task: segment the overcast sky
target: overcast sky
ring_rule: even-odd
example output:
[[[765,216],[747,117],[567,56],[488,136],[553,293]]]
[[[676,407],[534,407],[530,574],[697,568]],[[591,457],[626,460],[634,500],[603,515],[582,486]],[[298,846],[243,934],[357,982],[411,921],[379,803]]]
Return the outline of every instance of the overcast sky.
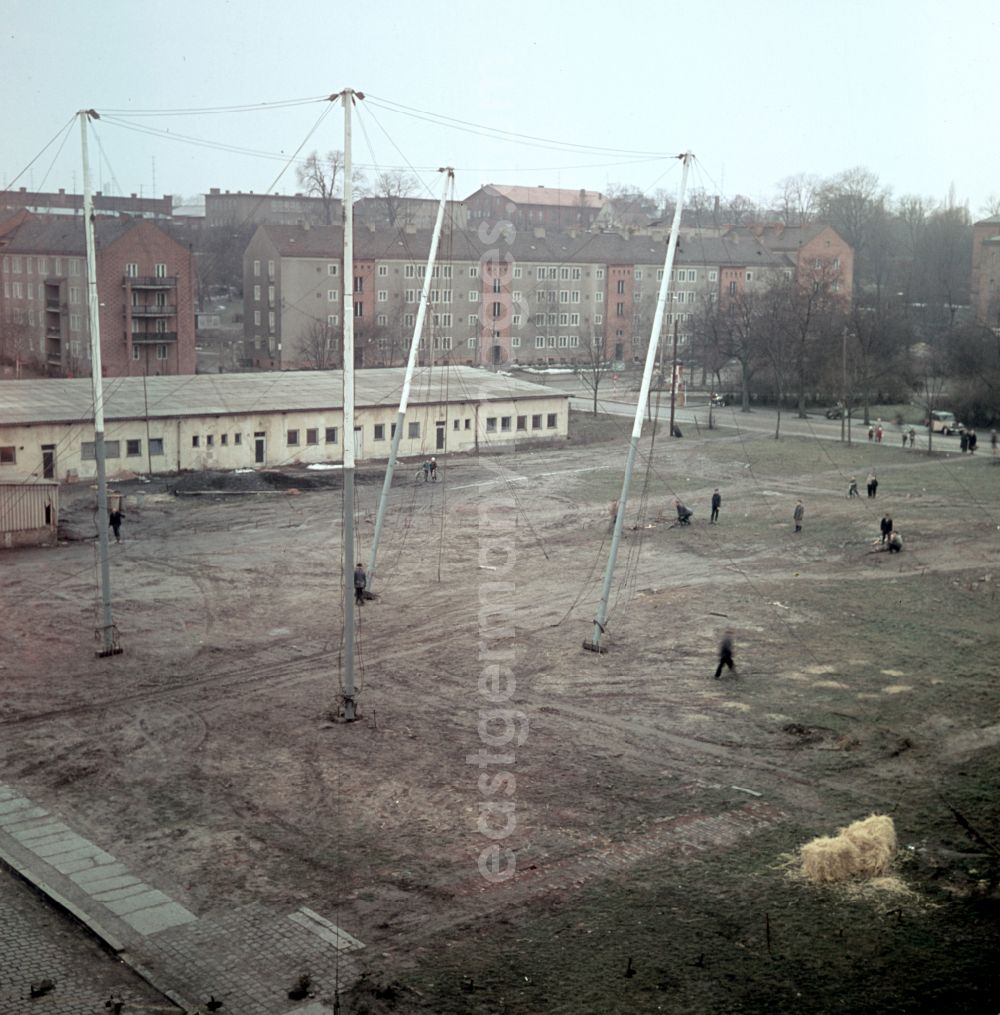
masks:
[[[180,142],[177,135],[283,157],[343,147],[343,112],[320,102],[265,111],[139,116],[139,111],[241,106],[317,97],[349,87],[367,94],[355,117],[354,162],[383,169],[411,166],[437,195],[435,166],[454,165],[459,198],[487,182],[606,190],[609,182],[676,191],[679,163],[663,157],[691,149],[697,159],[690,184],[713,193],[767,201],[786,176],[803,173],[826,177],[860,164],[874,171],[895,195],[914,194],[943,201],[951,187],[977,218],[989,195],[1000,195],[1000,133],[997,129],[1000,5],[996,0],[783,0],[698,2],[669,0],[477,3],[268,0],[175,0],[161,5],[132,0],[4,0],[0,51],[3,85],[0,184],[10,184],[54,136],[58,139],[13,186],[81,189],[79,132],[59,135],[77,109],[90,107],[102,114],[91,156],[96,190],[149,195],[154,192],[190,196],[211,188],[292,193],[297,189],[292,168],[272,187],[284,161]]]

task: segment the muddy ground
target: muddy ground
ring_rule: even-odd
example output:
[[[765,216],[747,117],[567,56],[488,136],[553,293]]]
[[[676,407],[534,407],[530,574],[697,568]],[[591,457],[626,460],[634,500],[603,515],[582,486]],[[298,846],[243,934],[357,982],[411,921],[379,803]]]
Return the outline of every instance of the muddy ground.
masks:
[[[997,974],[1000,854],[997,585],[1000,581],[1000,471],[984,456],[933,456],[882,447],[714,431],[680,441],[644,438],[611,599],[604,654],[586,652],[608,548],[608,505],[620,487],[628,423],[576,415],[570,444],[445,461],[439,484],[414,484],[408,467],[394,488],[373,600],[360,609],[357,675],[363,719],[349,726],[328,721],[341,696],[340,475],[292,470],[270,477],[188,477],[117,487],[127,496],[123,544],[111,546],[114,613],[124,654],[96,660],[97,570],[88,490],[65,488],[64,546],[4,553],[0,670],[0,761],[5,779],[64,815],[199,914],[248,903],[319,909],[364,942],[365,975],[343,999],[345,1012],[996,1013],[1000,1002]],[[820,888],[790,878],[782,859],[806,841],[875,811],[893,816],[901,847],[894,873],[909,892]],[[367,560],[381,475],[362,469],[357,488],[358,559]],[[739,675],[713,680],[717,640],[731,626]],[[906,539],[902,555],[871,551],[885,510]],[[503,881],[481,875],[494,843],[517,873]],[[674,495],[696,509],[690,529],[671,526]],[[717,485],[724,495],[720,524],[708,526],[708,500]],[[796,497],[807,506],[803,533],[791,532]],[[878,499],[864,497],[866,472],[877,467]],[[861,480],[861,499],[845,497],[850,474]]]

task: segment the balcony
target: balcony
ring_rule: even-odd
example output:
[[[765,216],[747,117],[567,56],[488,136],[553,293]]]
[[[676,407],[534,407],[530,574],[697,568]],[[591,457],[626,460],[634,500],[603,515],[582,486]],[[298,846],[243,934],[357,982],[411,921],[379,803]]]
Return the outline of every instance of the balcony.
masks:
[[[135,289],[139,288],[144,289],[160,289],[175,288],[178,280],[176,276],[160,277],[146,277],[142,276],[134,277],[125,276],[124,281],[125,285]]]
[[[133,318],[176,316],[176,305],[133,305],[129,308]]]
[[[131,337],[133,345],[141,345],[176,342],[178,333],[175,331],[167,332],[155,332],[133,333]]]
[[[45,302],[46,306],[46,310],[57,312],[65,308],[66,304],[57,297],[47,297]]]

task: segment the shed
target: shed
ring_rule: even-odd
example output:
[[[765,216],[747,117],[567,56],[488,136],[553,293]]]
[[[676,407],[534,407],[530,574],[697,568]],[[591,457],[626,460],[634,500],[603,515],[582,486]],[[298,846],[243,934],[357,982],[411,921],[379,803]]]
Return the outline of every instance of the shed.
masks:
[[[59,485],[56,481],[28,476],[0,477],[0,549],[27,546],[55,545],[57,541]]]

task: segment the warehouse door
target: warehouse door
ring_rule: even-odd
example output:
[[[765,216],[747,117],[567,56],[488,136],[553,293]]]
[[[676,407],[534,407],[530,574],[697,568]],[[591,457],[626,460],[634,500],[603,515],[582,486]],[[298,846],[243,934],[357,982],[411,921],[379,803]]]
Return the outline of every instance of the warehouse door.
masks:
[[[43,478],[48,479],[55,479],[55,445],[41,445],[42,458]]]
[[[254,432],[255,454],[255,464],[264,464],[266,455],[266,434],[263,432]]]

